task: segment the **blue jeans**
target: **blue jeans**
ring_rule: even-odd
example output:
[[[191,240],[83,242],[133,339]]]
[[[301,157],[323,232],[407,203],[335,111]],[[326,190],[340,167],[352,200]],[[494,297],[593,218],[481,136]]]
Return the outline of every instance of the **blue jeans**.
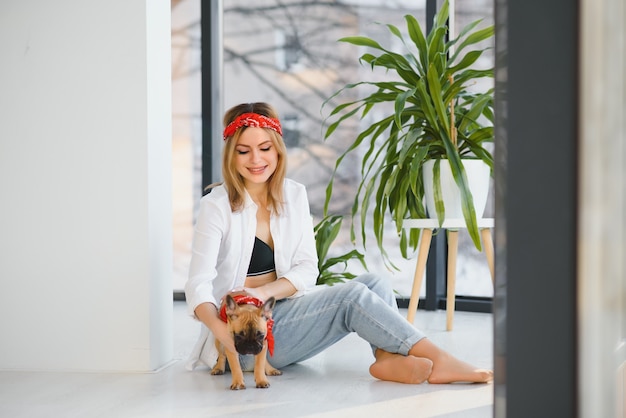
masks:
[[[273,367],[279,368],[311,358],[352,332],[355,332],[372,346],[373,351],[379,348],[388,352],[407,355],[411,347],[426,336],[415,328],[399,313],[393,291],[388,280],[373,274],[364,274],[350,281],[321,289],[293,299],[285,299],[278,302],[273,310],[275,347],[274,356],[268,358]],[[254,364],[253,356],[240,356],[242,368],[248,371],[253,370]]]

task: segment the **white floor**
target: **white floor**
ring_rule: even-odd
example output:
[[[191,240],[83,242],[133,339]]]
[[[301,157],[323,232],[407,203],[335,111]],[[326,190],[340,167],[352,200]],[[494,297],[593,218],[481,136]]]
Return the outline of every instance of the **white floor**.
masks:
[[[183,302],[174,302],[175,362],[157,373],[103,373],[0,372],[0,418],[75,417],[79,418],[172,417],[388,417],[394,416],[480,418],[492,417],[493,384],[407,385],[377,381],[369,375],[368,368],[372,360],[369,346],[353,334],[321,354],[305,362],[283,369],[284,375],[270,378],[270,389],[255,389],[252,374],[246,374],[249,388],[243,391],[229,391],[230,375],[212,376],[206,370],[186,371],[183,362],[196,337],[197,324],[185,315]],[[487,314],[456,312],[454,332],[445,332],[445,311],[432,312],[418,311],[415,323],[436,343],[455,355],[479,367],[493,368],[492,316]]]

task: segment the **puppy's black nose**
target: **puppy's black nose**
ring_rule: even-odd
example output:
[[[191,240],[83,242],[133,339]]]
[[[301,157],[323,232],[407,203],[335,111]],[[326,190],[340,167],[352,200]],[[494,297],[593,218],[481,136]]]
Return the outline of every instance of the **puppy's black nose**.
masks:
[[[247,342],[235,343],[235,347],[238,353],[245,355],[250,354],[254,355],[258,354],[262,351],[263,345],[253,341],[254,342]]]

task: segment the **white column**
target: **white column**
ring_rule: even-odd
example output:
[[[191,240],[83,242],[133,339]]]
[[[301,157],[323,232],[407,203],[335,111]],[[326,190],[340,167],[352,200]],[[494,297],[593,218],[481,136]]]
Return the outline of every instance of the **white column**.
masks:
[[[0,199],[0,369],[107,371],[145,371],[158,369],[172,359],[171,119],[170,66],[170,1],[161,0],[130,1],[30,0],[2,0],[0,8]]]

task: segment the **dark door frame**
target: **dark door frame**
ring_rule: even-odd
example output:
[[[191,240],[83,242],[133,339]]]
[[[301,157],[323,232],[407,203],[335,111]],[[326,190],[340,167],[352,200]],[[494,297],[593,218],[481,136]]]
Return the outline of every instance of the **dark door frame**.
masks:
[[[577,417],[577,378],[576,289],[578,169],[578,96],[579,22],[577,1],[557,0],[547,2],[539,0],[495,0],[496,42],[496,132],[495,209],[496,285],[494,301],[495,336],[495,416],[511,418]]]

